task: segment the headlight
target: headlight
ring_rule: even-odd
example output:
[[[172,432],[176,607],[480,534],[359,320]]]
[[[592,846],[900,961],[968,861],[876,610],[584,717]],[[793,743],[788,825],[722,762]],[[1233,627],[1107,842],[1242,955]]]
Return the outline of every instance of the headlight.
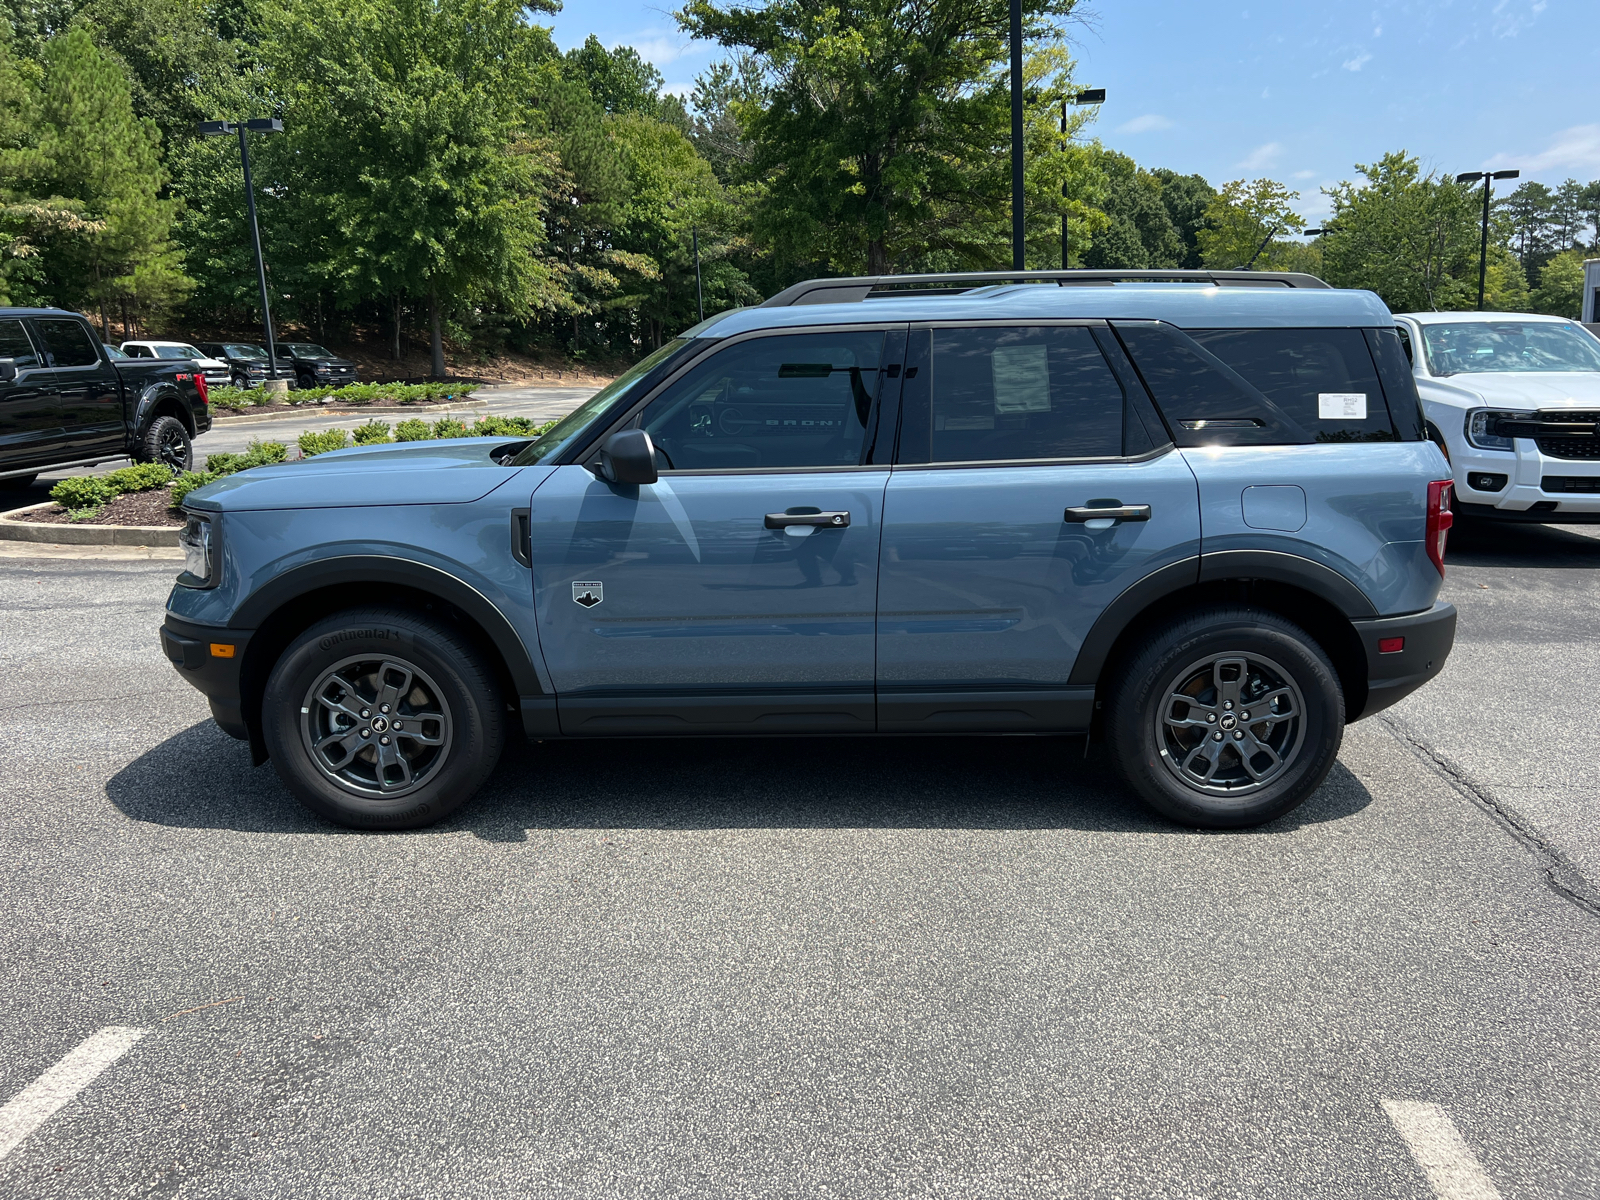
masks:
[[[216,562],[214,547],[213,521],[210,517],[188,512],[186,526],[178,538],[185,554],[185,568],[176,581],[181,585],[194,588],[206,588],[214,586],[216,582],[214,573]]]
[[[1470,444],[1481,449],[1512,451],[1514,447],[1513,439],[1492,433],[1495,422],[1503,418],[1525,417],[1529,414],[1480,409],[1468,412],[1465,423],[1465,437]]]

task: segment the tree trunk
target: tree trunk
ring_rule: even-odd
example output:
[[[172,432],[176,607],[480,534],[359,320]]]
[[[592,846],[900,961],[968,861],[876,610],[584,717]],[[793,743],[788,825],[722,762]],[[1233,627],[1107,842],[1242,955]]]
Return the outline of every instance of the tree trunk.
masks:
[[[430,289],[430,316],[431,368],[432,378],[443,379],[446,375],[446,368],[442,344],[442,316],[437,284]]]
[[[886,247],[882,239],[874,239],[868,243],[868,259],[867,274],[872,275],[884,275],[889,273],[889,264]]]
[[[398,364],[401,360],[401,299],[398,291],[392,298],[393,319],[392,324],[392,346],[391,357],[392,361]]]

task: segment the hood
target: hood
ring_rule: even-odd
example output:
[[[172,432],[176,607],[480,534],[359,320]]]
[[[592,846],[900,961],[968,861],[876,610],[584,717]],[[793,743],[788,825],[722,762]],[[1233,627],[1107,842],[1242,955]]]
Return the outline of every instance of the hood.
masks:
[[[245,511],[422,504],[469,503],[482,498],[520,473],[520,468],[501,466],[490,457],[497,448],[526,443],[527,439],[473,438],[360,447],[319,455],[311,459],[246,470],[191,492],[184,505],[205,511]]]
[[[1487,372],[1464,374],[1429,380],[1435,387],[1460,394],[1462,402],[1494,408],[1503,407],[1520,410],[1600,409],[1600,372]]]

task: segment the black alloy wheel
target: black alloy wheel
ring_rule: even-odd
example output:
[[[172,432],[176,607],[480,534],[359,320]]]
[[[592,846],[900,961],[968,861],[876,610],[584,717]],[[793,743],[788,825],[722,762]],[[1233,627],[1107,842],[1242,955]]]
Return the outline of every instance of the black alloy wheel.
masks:
[[[1141,639],[1140,649],[1112,666],[1106,714],[1106,736],[1117,766],[1127,782],[1151,807],[1174,821],[1200,828],[1242,828],[1270,822],[1297,807],[1322,783],[1337,756],[1344,725],[1344,698],[1337,674],[1316,639],[1282,616],[1262,609],[1209,608],[1174,620]]]
[[[435,823],[469,801],[496,766],[504,736],[504,705],[496,676],[475,644],[456,628],[404,609],[365,608],[344,611],[317,623],[294,640],[272,668],[263,698],[262,733],[280,778],[307,808],[336,823],[359,829],[410,829]]]
[[[193,451],[189,433],[182,421],[170,415],[162,415],[155,418],[147,428],[139,444],[137,456],[141,462],[165,464],[175,474],[191,470],[193,465]]]

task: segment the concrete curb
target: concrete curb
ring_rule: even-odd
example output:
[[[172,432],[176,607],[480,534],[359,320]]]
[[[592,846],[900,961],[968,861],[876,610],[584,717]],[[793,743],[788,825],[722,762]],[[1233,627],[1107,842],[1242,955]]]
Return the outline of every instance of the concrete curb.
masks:
[[[0,541],[0,561],[17,559],[30,560],[57,560],[128,562],[182,562],[185,554],[180,547],[149,546],[88,546],[33,542]]]
[[[0,541],[76,546],[119,547],[178,547],[181,528],[40,523],[22,520],[23,515],[51,507],[52,501],[25,507],[0,514]]]
[[[232,415],[213,414],[212,430],[233,426],[281,421],[301,421],[311,418],[375,415],[404,417],[421,413],[436,414],[487,408],[488,400],[461,400],[432,405],[412,405],[400,407],[377,407],[373,406],[339,407],[308,406],[287,412]]]

